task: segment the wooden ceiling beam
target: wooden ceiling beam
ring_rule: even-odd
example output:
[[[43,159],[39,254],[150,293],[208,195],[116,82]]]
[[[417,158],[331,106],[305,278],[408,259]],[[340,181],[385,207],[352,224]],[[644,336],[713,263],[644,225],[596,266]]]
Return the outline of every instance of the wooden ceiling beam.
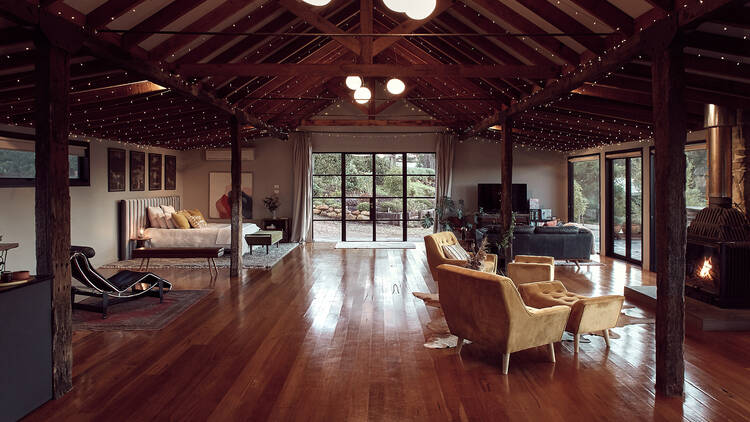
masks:
[[[313,26],[326,33],[332,33],[345,34],[345,32],[325,18],[316,13],[308,6],[302,4],[296,0],[277,0],[279,4]],[[353,38],[349,37],[334,37],[331,38],[355,54],[360,55],[361,50],[360,43]]]
[[[407,19],[387,32],[390,34],[406,34],[411,33],[429,22],[433,19],[438,17],[453,6],[455,0],[438,0],[436,7],[432,14],[428,17],[422,20]],[[373,41],[373,55],[376,56],[389,48],[402,38],[397,37],[380,37]]]
[[[194,9],[208,0],[181,0],[178,2],[173,2],[168,4],[136,25],[121,36],[121,44],[127,51],[153,35],[151,32],[155,31],[159,31]]]
[[[373,0],[360,0],[360,31],[364,34],[371,34],[374,32],[373,27]],[[362,37],[360,40],[361,47],[360,48],[361,52],[360,57],[361,62],[367,64],[372,64],[373,62],[374,52],[373,37]]]
[[[594,33],[590,29],[551,3],[546,0],[518,0],[518,2],[538,16],[558,29],[563,33],[577,34],[570,37],[597,55],[606,49],[605,39],[600,36],[587,35]]]
[[[303,120],[299,126],[330,127],[450,127],[455,123],[435,120],[395,120],[391,119],[385,120],[358,120],[336,119],[320,119]]]
[[[677,8],[675,15],[657,21],[640,31],[598,60],[591,60],[583,65],[578,71],[568,74],[557,80],[552,82],[542,90],[522,100],[511,105],[508,110],[501,112],[507,115],[514,115],[564,96],[581,86],[588,81],[596,80],[607,73],[615,71],[623,64],[628,62],[638,55],[648,50],[656,50],[667,47],[663,43],[672,39],[679,28],[695,26],[707,18],[726,8],[732,7],[742,2],[738,0],[703,0],[701,4],[691,7]],[[500,119],[500,111],[475,124],[464,136],[471,136],[476,133],[496,124]]]
[[[151,62],[144,57],[136,57],[133,51],[125,51],[110,42],[105,40],[63,17],[39,8],[26,0],[0,0],[0,11],[16,20],[24,21],[29,24],[38,26],[41,22],[48,36],[70,41],[79,40],[83,47],[98,57],[108,61],[114,65],[141,75],[150,81],[171,89],[183,95],[194,98],[230,115],[234,115],[244,124],[251,124],[260,128],[267,128],[267,124],[242,110],[238,110],[218,98],[210,91],[188,83],[184,80],[168,73],[163,70],[163,64]]]
[[[86,25],[94,29],[100,28],[115,20],[144,2],[146,0],[108,0],[97,7],[86,15]]]
[[[615,30],[631,37],[634,32],[634,19],[614,5],[608,1],[594,0],[570,0],[574,3]]]
[[[512,9],[501,2],[490,0],[473,0],[473,3],[486,10],[494,16],[514,28],[525,33],[543,33],[547,32]],[[531,39],[547,50],[549,54],[556,56],[571,65],[576,65],[580,62],[580,58],[577,52],[555,38],[549,37],[540,37]],[[504,30],[508,29],[496,24],[499,29]]]
[[[366,77],[413,77],[424,76],[470,78],[511,78],[528,77],[540,79],[552,78],[560,75],[560,68],[555,66],[523,65],[477,65],[455,64],[398,65],[386,64],[364,64],[342,63],[320,64],[292,63],[198,63],[178,65],[174,70],[179,74],[185,76],[281,76],[292,77],[304,75],[323,77],[340,77],[354,74]]]
[[[684,38],[686,47],[690,47],[702,50],[709,51],[741,57],[750,58],[750,40],[740,38],[721,35],[705,32],[696,31],[685,34]]]

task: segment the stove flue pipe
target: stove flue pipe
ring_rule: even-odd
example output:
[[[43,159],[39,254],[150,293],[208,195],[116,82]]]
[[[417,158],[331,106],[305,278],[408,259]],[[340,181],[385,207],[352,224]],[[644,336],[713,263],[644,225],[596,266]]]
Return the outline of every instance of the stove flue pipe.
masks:
[[[736,119],[736,112],[728,108],[713,104],[705,104],[704,126],[707,132],[707,141],[709,172],[708,185],[709,207],[731,208],[732,204],[732,129],[735,125]]]

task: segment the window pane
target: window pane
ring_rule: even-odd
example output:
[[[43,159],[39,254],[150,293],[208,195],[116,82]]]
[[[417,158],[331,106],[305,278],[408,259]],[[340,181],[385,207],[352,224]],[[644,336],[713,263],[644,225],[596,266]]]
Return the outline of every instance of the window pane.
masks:
[[[403,208],[403,198],[395,198],[381,199],[377,198],[376,201],[377,217],[379,220],[384,219],[400,219]]]
[[[313,220],[341,220],[341,199],[313,199]]]
[[[346,154],[346,174],[355,174],[372,175],[372,154]]]
[[[435,198],[436,194],[436,176],[408,176],[408,184],[407,186],[408,192],[407,196],[412,197],[426,197]]]
[[[366,221],[370,220],[370,201],[369,197],[364,199],[346,199],[346,220],[353,220]]]
[[[70,157],[69,155],[69,178],[72,179],[77,179],[80,177],[79,164],[80,161],[78,156],[71,155]]]
[[[428,212],[433,216],[436,202],[434,199],[407,199],[407,220],[422,220]]]
[[[313,174],[341,174],[341,154],[336,153],[332,154],[325,153],[315,153],[313,156]]]
[[[313,221],[313,239],[317,242],[339,242],[342,238],[342,223],[337,221]]]
[[[403,161],[403,154],[376,154],[376,174],[380,175],[389,174],[402,174],[403,170],[402,159]]]
[[[376,195],[384,197],[399,197],[403,196],[403,186],[404,176],[376,176]]]
[[[694,150],[686,151],[687,166],[686,169],[686,200],[688,225],[691,223],[699,211],[707,206],[707,198],[706,187],[708,167],[707,162],[707,149]]]
[[[407,174],[425,174],[434,175],[436,167],[435,158],[435,154],[430,153],[420,154],[411,154],[407,154]]]
[[[313,176],[313,196],[320,197],[341,197],[341,176]]]
[[[613,217],[614,253],[622,256],[626,256],[626,229],[625,225],[626,221],[626,159],[617,159],[612,162],[613,209],[612,214]]]
[[[370,221],[348,221],[346,224],[346,241],[373,241],[373,223]]]
[[[376,224],[376,235],[377,241],[403,241],[403,227],[401,221],[378,221]]]
[[[642,186],[642,158],[630,158],[631,172],[630,186],[631,192],[631,238],[630,242],[631,252],[631,258],[640,261],[642,258],[642,199],[643,195]]]
[[[0,177],[7,178],[35,178],[35,153],[31,151],[0,150]]]
[[[421,222],[415,221],[408,221],[407,224],[407,239],[410,241],[423,241],[424,237],[428,235],[433,233],[433,227],[432,225],[426,228],[423,228]]]
[[[368,197],[372,196],[373,192],[373,185],[372,187],[373,180],[373,176],[346,176],[346,197]]]
[[[573,219],[577,223],[582,224],[593,232],[594,240],[595,252],[599,254],[600,242],[599,244],[600,234],[600,185],[599,162],[598,158],[593,160],[573,162],[572,167],[573,191],[572,199]]]

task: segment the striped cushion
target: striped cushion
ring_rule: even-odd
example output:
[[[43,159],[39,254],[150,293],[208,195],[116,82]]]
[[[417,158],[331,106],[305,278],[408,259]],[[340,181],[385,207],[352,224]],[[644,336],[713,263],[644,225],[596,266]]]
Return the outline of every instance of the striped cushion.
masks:
[[[451,245],[443,245],[443,251],[447,259],[464,260],[466,261],[470,259],[470,257],[468,253],[458,244]]]

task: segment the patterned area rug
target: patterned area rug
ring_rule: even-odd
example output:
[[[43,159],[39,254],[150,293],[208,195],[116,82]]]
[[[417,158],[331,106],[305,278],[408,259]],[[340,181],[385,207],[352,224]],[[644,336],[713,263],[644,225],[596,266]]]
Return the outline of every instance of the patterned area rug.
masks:
[[[174,290],[165,294],[163,303],[160,303],[158,297],[147,296],[109,306],[107,319],[103,319],[101,313],[77,309],[73,309],[73,330],[114,331],[160,330],[168,325],[192,306],[208,295],[213,290]],[[81,303],[100,306],[102,300],[95,298],[88,298]]]
[[[251,268],[270,269],[275,265],[285,256],[300,245],[297,243],[282,243],[279,247],[271,246],[267,255],[266,253],[265,246],[256,246],[253,250],[253,254],[246,253],[242,258],[243,264],[243,268]],[[149,269],[161,269],[170,268],[193,269],[208,268],[208,263],[206,259],[200,258],[176,259],[150,259]],[[130,259],[132,260],[119,261],[101,266],[100,268],[109,269],[138,269],[141,263],[141,259]],[[215,260],[217,267],[224,268],[230,268],[230,257],[226,255]]]
[[[413,242],[338,242],[335,246],[336,249],[415,249],[416,247]]]

